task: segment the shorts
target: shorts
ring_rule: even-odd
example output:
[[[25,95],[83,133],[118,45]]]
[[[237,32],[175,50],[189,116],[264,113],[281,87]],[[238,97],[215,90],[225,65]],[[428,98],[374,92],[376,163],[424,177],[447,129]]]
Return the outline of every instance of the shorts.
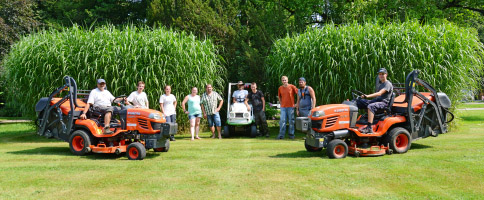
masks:
[[[101,112],[102,114],[103,115],[109,112],[113,113],[114,112],[114,108],[115,107],[111,106],[97,105],[99,106],[95,106],[93,107],[95,111]]]
[[[372,100],[370,101],[366,99],[361,99],[357,100],[357,105],[359,109],[363,109],[368,108],[374,115],[378,110],[382,110],[386,108],[389,105],[385,102],[380,101],[380,102]]]
[[[200,114],[195,114],[193,115],[188,115],[189,120],[197,118],[201,118],[203,116]]]
[[[221,121],[219,113],[218,112],[212,115],[207,115],[208,126],[211,127],[215,126],[217,127],[221,127]]]

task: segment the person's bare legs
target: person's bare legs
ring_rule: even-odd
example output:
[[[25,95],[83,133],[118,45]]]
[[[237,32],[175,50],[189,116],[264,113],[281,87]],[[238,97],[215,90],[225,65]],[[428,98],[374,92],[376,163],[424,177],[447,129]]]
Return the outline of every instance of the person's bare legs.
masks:
[[[199,139],[200,139],[199,135],[199,131],[200,127],[199,128],[200,124],[200,118],[197,117],[195,121],[195,129],[196,137],[194,138]]]
[[[221,134],[221,128],[219,125],[217,128],[218,134],[218,138],[221,139],[222,139]],[[215,133],[214,134],[215,136]]]
[[[194,140],[195,126],[196,122],[195,122],[197,118],[193,119],[188,120],[190,121],[190,128],[191,138],[192,142]]]
[[[368,123],[373,123],[374,115],[374,113],[370,111],[372,110],[368,109]]]
[[[214,126],[210,127],[210,129],[212,134],[211,138],[214,139],[215,137],[215,126]]]

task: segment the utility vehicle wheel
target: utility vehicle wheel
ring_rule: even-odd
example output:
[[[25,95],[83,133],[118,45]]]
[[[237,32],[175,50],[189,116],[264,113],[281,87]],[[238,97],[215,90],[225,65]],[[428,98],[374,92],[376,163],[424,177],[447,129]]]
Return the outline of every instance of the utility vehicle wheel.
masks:
[[[88,133],[87,133],[83,130],[75,130],[70,137],[69,142],[70,149],[73,154],[82,156],[90,152],[91,139]]]
[[[129,160],[142,160],[145,158],[146,154],[146,150],[144,146],[140,143],[138,142],[134,142],[136,143],[132,143],[127,147],[126,154]]]
[[[154,149],[155,152],[168,152],[170,148],[170,143],[168,140],[165,145],[165,147],[155,148]]]
[[[339,139],[335,139],[331,141],[330,141],[327,147],[327,154],[329,158],[335,158],[337,159],[344,158],[347,156],[348,152],[348,148],[347,144],[343,141]]]
[[[389,132],[387,136],[387,142],[389,146],[393,151],[393,153],[405,153],[410,149],[411,143],[410,135],[408,131],[404,128],[400,127],[396,127]]]
[[[256,125],[251,125],[250,128],[250,137],[255,138],[253,137],[257,137],[257,129]]]
[[[322,148],[314,147],[311,146],[306,143],[306,139],[305,141],[305,147],[308,152],[318,152],[322,150]]]
[[[223,127],[223,137],[229,137],[230,135],[229,127],[227,125]]]

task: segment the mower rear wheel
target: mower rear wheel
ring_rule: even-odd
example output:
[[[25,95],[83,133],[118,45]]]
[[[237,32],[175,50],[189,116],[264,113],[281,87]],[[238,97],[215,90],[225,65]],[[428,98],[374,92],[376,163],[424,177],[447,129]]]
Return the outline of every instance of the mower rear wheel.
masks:
[[[250,128],[250,137],[254,138],[257,137],[257,128],[255,124],[253,125],[251,125]]]
[[[139,142],[135,142],[128,145],[126,152],[126,154],[129,160],[142,160],[145,158],[146,154],[146,150],[144,146],[140,143]]]
[[[305,147],[308,152],[318,152],[322,150],[322,148],[315,147],[311,146],[306,143],[306,139],[305,141]]]
[[[223,127],[223,137],[229,137],[230,135],[229,125],[228,127],[227,125]]]
[[[156,152],[168,152],[170,148],[170,143],[168,140],[165,145],[165,147],[156,148],[152,149]]]
[[[75,130],[70,137],[69,142],[70,149],[73,154],[82,156],[83,155],[84,155],[90,152],[91,139],[89,135],[86,131],[82,130]]]
[[[339,139],[335,139],[331,141],[330,141],[327,146],[327,154],[329,158],[333,158],[337,159],[344,158],[347,156],[348,152],[348,148],[347,144],[343,141]]]
[[[411,143],[411,138],[409,132],[404,128],[400,127],[396,127],[389,132],[387,136],[387,142],[394,153],[405,153],[410,149]]]

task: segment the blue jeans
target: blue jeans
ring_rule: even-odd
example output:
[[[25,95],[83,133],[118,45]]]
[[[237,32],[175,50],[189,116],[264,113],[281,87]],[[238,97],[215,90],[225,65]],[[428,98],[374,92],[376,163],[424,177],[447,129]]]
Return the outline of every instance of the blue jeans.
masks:
[[[221,121],[219,113],[218,112],[212,115],[207,115],[208,126],[211,127],[215,126],[217,127],[221,127]]]
[[[279,133],[278,138],[284,138],[286,130],[286,122],[288,121],[289,123],[289,132],[288,134],[290,138],[294,138],[295,134],[294,135],[295,130],[294,125],[294,108],[292,107],[285,107],[281,108],[280,109],[280,119],[279,126],[280,124],[280,129]],[[287,121],[286,120],[287,117]]]
[[[310,115],[311,109],[309,108],[299,108],[299,116],[302,117],[308,117]]]
[[[172,115],[164,117],[166,118],[166,122],[168,123],[169,122],[175,123],[176,121],[176,114],[174,114]]]

